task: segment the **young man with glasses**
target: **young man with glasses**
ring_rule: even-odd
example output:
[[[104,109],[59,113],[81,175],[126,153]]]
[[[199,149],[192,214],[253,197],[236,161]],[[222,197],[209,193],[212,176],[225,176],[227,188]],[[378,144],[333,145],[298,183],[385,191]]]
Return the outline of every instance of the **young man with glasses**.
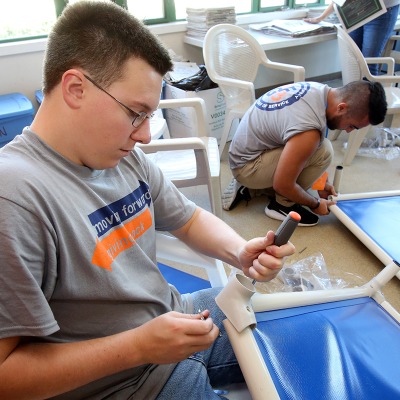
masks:
[[[265,282],[276,276],[282,266],[282,259],[295,251],[291,243],[278,247],[273,245],[274,233],[270,231],[266,236],[246,241],[223,222],[185,198],[146,157],[134,144],[150,142],[149,119],[158,106],[163,75],[172,67],[168,52],[146,28],[126,11],[110,2],[79,2],[67,7],[49,35],[44,66],[43,101],[31,126],[0,150],[0,266],[0,398],[5,399],[174,399],[219,398],[209,384],[225,384],[243,379],[226,335],[219,336],[223,315],[215,304],[216,288],[182,296],[163,279],[156,263],[155,230],[168,231],[196,249],[242,269],[247,276]]]

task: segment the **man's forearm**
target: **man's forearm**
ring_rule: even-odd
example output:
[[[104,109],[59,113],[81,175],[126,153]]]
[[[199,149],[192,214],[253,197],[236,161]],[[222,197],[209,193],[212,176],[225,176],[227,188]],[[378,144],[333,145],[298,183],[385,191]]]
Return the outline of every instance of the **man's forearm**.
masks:
[[[316,207],[318,202],[318,199],[303,189],[300,185],[296,184],[295,184],[291,190],[288,190],[283,193],[279,193],[280,195],[285,197],[289,200],[301,205],[306,206],[312,209]]]
[[[197,251],[208,256],[219,259],[237,268],[241,268],[238,258],[238,251],[247,241],[241,237],[229,226],[223,221],[207,211],[198,209],[186,226],[179,230],[172,233],[182,240],[192,248]]]
[[[47,398],[70,391],[76,388],[98,379],[142,364],[141,359],[128,349],[134,348],[134,330],[107,337],[86,341],[61,344],[19,344],[0,365],[0,399],[7,399],[30,400]]]

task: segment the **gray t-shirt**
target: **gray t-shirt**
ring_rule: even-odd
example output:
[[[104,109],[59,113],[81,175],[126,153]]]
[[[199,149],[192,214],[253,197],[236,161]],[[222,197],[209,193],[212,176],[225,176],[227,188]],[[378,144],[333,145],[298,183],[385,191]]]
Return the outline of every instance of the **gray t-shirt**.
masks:
[[[110,335],[136,327],[157,316],[172,310],[187,312],[187,305],[175,288],[168,285],[156,266],[155,230],[169,231],[182,227],[194,213],[195,205],[184,197],[170,182],[165,180],[160,169],[148,160],[141,150],[136,149],[115,168],[104,170],[94,170],[71,163],[45,144],[31,131],[25,130],[15,140],[0,150],[0,240],[1,244],[0,263],[2,270],[0,277],[0,337],[23,336],[28,341],[55,342],[59,343],[80,341]],[[154,399],[175,367],[171,365],[145,365],[99,380],[79,389],[55,398],[60,399],[123,399],[134,395],[135,399]]]
[[[327,97],[329,89],[328,85],[312,82],[300,82],[279,87],[269,91],[259,98],[244,115],[233,138],[229,151],[229,161],[231,169],[243,167],[248,162],[253,160],[265,151],[284,146],[289,139],[299,133],[309,130],[316,129],[321,132],[321,142],[325,136],[326,130],[326,115]]]

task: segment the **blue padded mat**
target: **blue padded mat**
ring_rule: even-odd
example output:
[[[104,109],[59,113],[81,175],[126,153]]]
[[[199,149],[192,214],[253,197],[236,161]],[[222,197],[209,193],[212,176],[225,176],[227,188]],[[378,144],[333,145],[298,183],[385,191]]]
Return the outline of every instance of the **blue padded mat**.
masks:
[[[361,298],[289,309],[257,313],[257,327],[254,331],[254,335],[279,394],[281,400],[391,400],[400,399],[400,325],[370,298]]]
[[[170,284],[174,285],[181,294],[187,293],[191,293],[203,289],[210,288],[211,286],[209,281],[195,276],[185,272],[176,269],[161,263],[157,263],[161,272],[164,277]]]
[[[338,201],[337,206],[355,223],[387,254],[396,261],[400,261],[400,196],[391,196],[389,197],[383,197]]]

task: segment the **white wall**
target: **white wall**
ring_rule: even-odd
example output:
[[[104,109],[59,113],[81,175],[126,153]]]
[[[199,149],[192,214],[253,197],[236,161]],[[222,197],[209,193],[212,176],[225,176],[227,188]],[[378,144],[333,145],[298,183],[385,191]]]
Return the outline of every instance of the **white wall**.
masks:
[[[34,92],[41,87],[42,65],[44,54],[45,40],[39,40],[29,43],[10,43],[6,45],[0,45],[0,94],[15,92],[21,92],[29,98],[36,107]],[[268,51],[268,56],[271,60],[295,64],[304,66],[306,71],[306,77],[309,81],[313,78],[340,72],[340,68],[336,39],[325,42]],[[165,29],[154,29],[166,47],[171,49],[177,54],[193,62],[200,64],[204,63],[201,48],[184,43],[184,29],[181,25],[172,33],[164,33]],[[255,84],[256,88],[269,87],[290,81],[289,74],[276,72],[272,73],[260,69]]]
[[[44,51],[37,51],[27,53],[8,55],[0,55],[0,94],[16,92],[21,92],[30,99],[36,107],[36,103],[34,91],[41,88],[42,67]]]

